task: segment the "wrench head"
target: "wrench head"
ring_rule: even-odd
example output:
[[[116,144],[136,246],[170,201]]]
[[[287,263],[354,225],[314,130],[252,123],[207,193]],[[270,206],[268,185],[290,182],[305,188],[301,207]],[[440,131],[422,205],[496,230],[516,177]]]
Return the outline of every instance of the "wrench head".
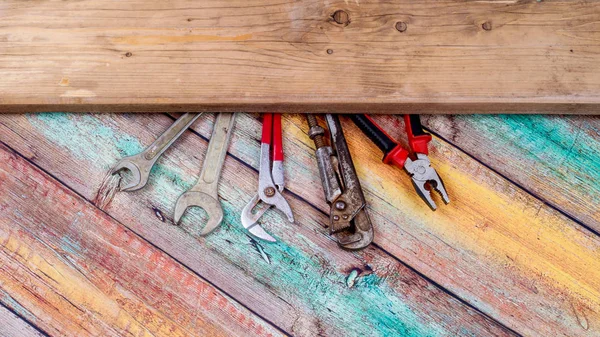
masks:
[[[141,169],[133,162],[124,158],[115,165],[111,170],[111,174],[117,174],[122,171],[129,171],[131,175],[131,179],[127,179],[130,181],[124,185],[119,187],[119,190],[129,192],[138,190],[142,188],[146,185],[148,180],[148,175],[141,175]]]
[[[204,209],[208,216],[208,220],[200,235],[204,236],[210,233],[220,225],[223,219],[224,215],[221,204],[217,198],[206,193],[193,191],[188,191],[179,197],[176,203],[174,215],[174,221],[178,224],[186,210],[191,207],[199,207]]]
[[[243,209],[241,215],[241,221],[244,228],[254,236],[260,239],[270,242],[276,242],[276,239],[267,233],[258,223],[259,218],[269,209],[271,205],[260,203],[260,197],[256,194],[247,205]],[[254,208],[260,205],[256,212],[253,213]]]

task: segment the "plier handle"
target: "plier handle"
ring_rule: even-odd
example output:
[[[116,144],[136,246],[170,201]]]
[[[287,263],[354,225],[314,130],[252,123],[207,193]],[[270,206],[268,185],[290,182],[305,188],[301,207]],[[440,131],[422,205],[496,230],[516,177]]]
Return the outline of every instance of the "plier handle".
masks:
[[[439,193],[446,204],[450,202],[448,195],[442,180],[431,165],[428,155],[428,143],[432,140],[432,136],[424,131],[418,115],[404,115],[404,119],[408,138],[408,143],[411,151],[405,149],[369,116],[362,114],[358,114],[349,116],[353,121],[374,144],[381,149],[384,155],[383,162],[389,164],[405,169],[410,176],[414,187],[417,193],[428,205],[432,210],[436,210],[437,207],[431,196],[430,189],[433,189]],[[414,153],[414,157],[410,158],[411,152]]]

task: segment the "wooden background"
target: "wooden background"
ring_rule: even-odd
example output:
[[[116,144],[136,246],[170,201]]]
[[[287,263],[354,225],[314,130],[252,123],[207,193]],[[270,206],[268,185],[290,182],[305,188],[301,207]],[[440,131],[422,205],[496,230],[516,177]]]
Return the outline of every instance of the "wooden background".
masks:
[[[271,0],[28,0],[2,0],[0,4],[0,112],[64,111],[90,112],[241,111],[412,113],[479,113],[490,112],[599,114],[600,110],[600,2],[573,0]]]
[[[224,225],[207,237],[198,236],[203,212],[192,212],[179,227],[171,223],[175,198],[193,184],[198,176],[215,116],[206,113],[158,162],[145,189],[132,193],[114,193],[118,178],[105,180],[107,172],[121,157],[138,153],[173,122],[175,116],[165,115],[44,113],[0,116],[0,336],[11,336],[379,336],[600,336],[600,117],[522,115],[422,116],[427,129],[435,135],[430,157],[446,185],[453,202],[433,212],[417,197],[405,172],[381,163],[381,155],[346,117],[342,121],[365,193],[376,232],[374,245],[360,252],[341,251],[326,232],[328,206],[324,202],[311,140],[306,136],[307,126],[302,115],[284,115],[287,187],[285,194],[294,211],[298,225],[289,226],[278,212],[267,212],[263,225],[280,240],[275,245],[255,241],[245,234],[239,220],[240,210],[256,190],[261,120],[257,114],[239,114],[221,180],[220,195],[225,212]],[[376,117],[394,137],[404,140],[401,116]]]

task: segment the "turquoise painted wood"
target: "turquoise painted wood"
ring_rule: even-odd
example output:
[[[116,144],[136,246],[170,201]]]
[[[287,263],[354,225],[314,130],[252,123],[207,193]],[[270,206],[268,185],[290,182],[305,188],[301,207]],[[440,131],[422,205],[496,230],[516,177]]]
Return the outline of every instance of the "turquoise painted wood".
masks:
[[[293,226],[282,232],[275,233],[280,240],[277,244],[261,244],[249,238],[239,225],[239,211],[255,191],[256,171],[231,157],[227,158],[220,189],[226,219],[221,228],[204,239],[197,235],[203,216],[202,212],[193,212],[185,217],[181,229],[172,225],[170,211],[177,196],[190,187],[195,181],[206,146],[206,140],[188,133],[174,149],[170,150],[154,169],[148,187],[139,193],[119,193],[102,208],[113,217],[173,256],[251,309],[289,333],[304,336],[319,334],[338,336],[346,335],[395,336],[440,336],[492,334],[497,335],[512,335],[511,331],[477,312],[414,273],[376,246],[359,253],[343,252],[325,233],[314,230],[327,221],[325,215],[299,199],[290,197],[300,226]],[[165,116],[100,116],[57,114],[24,115],[24,120],[10,126],[11,132],[28,136],[28,146],[19,149],[19,144],[13,143],[19,152],[32,154],[31,159],[48,170],[51,174],[90,200],[98,200],[97,192],[103,177],[118,158],[137,153],[172,121]],[[281,217],[272,212],[266,216],[267,227],[280,226]],[[210,126],[210,118],[203,121]]]
[[[377,226],[378,245],[358,254],[339,251],[321,226],[327,219],[312,154],[312,144],[304,134],[303,117],[293,116],[286,119],[286,149],[290,199],[300,226],[283,226],[280,214],[268,214],[265,226],[282,241],[272,246],[251,241],[239,227],[238,213],[255,189],[260,122],[252,115],[240,116],[227,160],[220,191],[227,217],[224,226],[208,238],[197,237],[204,214],[193,211],[180,228],[172,225],[170,211],[175,198],[194,183],[206,150],[206,138],[210,133],[211,117],[193,127],[199,134],[187,133],[175,149],[169,151],[154,169],[148,189],[136,194],[113,193],[114,179],[100,189],[104,174],[120,157],[137,153],[172,122],[164,115],[147,116],[43,114],[14,117],[0,123],[0,140],[137,233],[218,286],[242,304],[289,333],[296,335],[373,335],[441,336],[446,335],[511,335],[507,327],[528,336],[546,330],[567,336],[598,332],[599,303],[594,298],[599,281],[596,270],[598,238],[551,208],[556,207],[591,228],[598,217],[596,208],[582,203],[598,194],[598,181],[582,189],[576,183],[580,178],[598,178],[596,149],[600,148],[596,120],[581,121],[542,116],[453,116],[458,126],[452,129],[448,117],[426,117],[426,125],[445,139],[434,139],[432,156],[453,191],[454,203],[434,214],[424,213],[424,208],[410,191],[410,183],[402,172],[375,163],[379,155],[358,133],[348,135],[359,169]],[[514,201],[513,218],[495,208],[493,203],[477,202],[478,195],[466,197],[477,186],[490,190],[486,197]],[[517,235],[524,224],[538,226],[540,237],[525,231],[516,239],[497,246],[487,239],[490,235],[501,241]],[[396,117],[377,116],[390,122],[391,133],[399,137],[402,124]],[[415,274],[397,258],[433,279],[442,289]],[[468,218],[488,214],[489,223],[469,222]],[[492,321],[459,301],[464,301],[492,317]],[[501,173],[507,181],[468,156]],[[537,264],[549,269],[541,274],[534,272]],[[514,252],[535,252],[527,259]],[[535,200],[529,192],[549,203],[551,207]],[[450,180],[460,173],[463,185]],[[553,170],[551,159],[563,163]],[[476,137],[465,130],[480,129]],[[533,180],[536,175],[544,176],[542,182]],[[551,256],[542,251],[555,247]],[[549,296],[556,291],[564,296]],[[582,275],[586,265],[590,272]]]
[[[422,120],[428,128],[446,139],[550,204],[599,233],[600,233],[600,116],[556,116],[534,115],[479,115],[465,116],[427,116]]]

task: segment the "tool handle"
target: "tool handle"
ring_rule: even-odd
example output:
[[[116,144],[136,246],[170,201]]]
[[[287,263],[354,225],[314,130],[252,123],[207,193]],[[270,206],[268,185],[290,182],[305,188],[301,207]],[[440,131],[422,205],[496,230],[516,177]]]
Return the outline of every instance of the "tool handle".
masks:
[[[383,162],[387,164],[392,164],[403,167],[409,153],[404,149],[375,122],[368,116],[363,114],[358,114],[354,115],[350,115],[350,117],[359,128],[377,147],[381,149],[384,154]]]
[[[368,116],[364,114],[355,114],[350,116],[351,119],[368,138],[386,155],[399,144],[393,139],[378,125]]]
[[[181,116],[162,134],[144,151],[144,158],[153,164],[163,152],[173,144],[203,113],[196,114],[192,113],[186,113]]]
[[[272,114],[273,116],[273,161],[283,161],[284,156],[283,152],[282,139],[282,114]]]
[[[408,143],[412,151],[416,153],[420,153],[428,155],[428,143],[432,140],[432,136],[424,131],[420,120],[420,116],[415,114],[410,115],[405,113],[404,117],[405,125],[408,138]]]
[[[261,143],[266,144],[271,144],[272,128],[272,124],[273,114],[271,113],[266,113],[262,115],[264,116],[263,117],[262,136]]]

